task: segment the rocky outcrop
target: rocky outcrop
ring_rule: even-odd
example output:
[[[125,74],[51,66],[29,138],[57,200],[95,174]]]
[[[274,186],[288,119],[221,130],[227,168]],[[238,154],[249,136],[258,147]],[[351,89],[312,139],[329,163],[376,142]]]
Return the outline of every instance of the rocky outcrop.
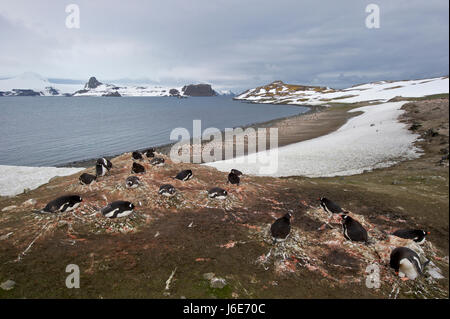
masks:
[[[119,92],[115,91],[113,92],[109,92],[102,95],[102,96],[107,97],[121,97],[121,94]]]
[[[102,85],[102,83],[98,81],[95,77],[91,77],[87,83],[85,85],[85,89],[94,89],[101,85]]]
[[[218,94],[212,89],[211,85],[207,84],[189,84],[191,85],[184,86],[182,89],[183,94],[189,96],[215,96]]]
[[[17,96],[39,96],[42,94],[39,92],[37,92],[30,89],[14,89],[12,95]]]
[[[170,96],[179,96],[180,94],[180,92],[176,89],[170,89],[169,92]]]

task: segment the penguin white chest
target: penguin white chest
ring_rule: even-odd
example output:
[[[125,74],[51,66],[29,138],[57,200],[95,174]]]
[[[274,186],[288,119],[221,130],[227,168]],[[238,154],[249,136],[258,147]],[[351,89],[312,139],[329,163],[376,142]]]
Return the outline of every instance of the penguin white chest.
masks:
[[[418,277],[418,273],[413,263],[412,263],[407,259],[405,258],[400,261],[399,274],[400,277],[405,277],[405,275],[408,279],[413,280]]]

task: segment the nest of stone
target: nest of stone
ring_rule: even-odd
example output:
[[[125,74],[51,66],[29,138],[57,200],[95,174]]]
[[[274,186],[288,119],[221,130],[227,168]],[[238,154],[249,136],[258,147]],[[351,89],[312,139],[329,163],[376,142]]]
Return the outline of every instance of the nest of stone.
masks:
[[[173,163],[167,156],[157,155],[165,158],[165,166],[157,167],[150,165],[148,160],[138,162],[145,167],[146,172],[142,174],[131,174],[132,162],[131,153],[126,153],[112,160],[113,168],[109,173],[90,185],[81,185],[78,180],[78,175],[62,179],[43,187],[52,190],[52,194],[42,198],[37,198],[31,205],[28,201],[21,206],[11,208],[11,214],[2,214],[2,222],[11,217],[16,212],[26,212],[21,217],[24,221],[21,235],[16,232],[12,235],[14,244],[26,254],[33,245],[36,240],[46,237],[57,229],[66,229],[69,241],[80,240],[81,234],[92,233],[127,233],[140,231],[143,226],[172,213],[177,213],[184,210],[219,209],[227,211],[245,210],[245,206],[252,198],[252,194],[259,193],[271,194],[268,189],[252,182],[245,183],[245,176],[243,185],[239,186],[227,184],[227,174],[219,172],[212,168],[200,166],[192,167],[192,165],[181,163]],[[66,194],[78,194],[83,198],[83,202],[76,210],[58,214],[36,214],[32,211],[41,209],[51,200],[57,197],[52,189],[57,189],[59,196]],[[124,200],[132,202],[135,206],[134,212],[126,217],[111,219],[104,217],[99,210],[115,200]],[[209,199],[207,191],[213,187],[220,187],[227,190],[228,194],[227,199]],[[172,184],[178,192],[174,196],[169,198],[158,194],[159,186],[168,183]],[[185,169],[193,169],[194,177],[186,182],[180,181],[173,178],[178,172]],[[141,182],[139,187],[132,189],[125,188],[125,179],[132,175],[138,176]],[[80,173],[95,173],[93,167]],[[4,229],[5,234],[9,234],[8,229]]]
[[[396,298],[399,293],[400,285],[410,290],[405,292],[406,294],[410,293],[420,297],[434,296],[438,295],[447,296],[447,292],[434,285],[437,280],[444,278],[435,262],[448,267],[448,257],[443,258],[438,255],[438,250],[428,241],[421,245],[411,240],[405,239],[390,235],[380,227],[370,222],[364,216],[348,212],[350,216],[359,221],[367,229],[369,236],[369,244],[348,241],[344,236],[339,216],[335,216],[331,223],[327,225],[329,215],[320,208],[311,207],[304,214],[326,226],[313,231],[300,230],[293,226],[287,240],[281,243],[274,244],[270,232],[270,224],[260,225],[259,229],[255,228],[250,230],[251,236],[254,240],[265,242],[268,252],[256,258],[255,263],[267,271],[272,271],[279,275],[294,275],[306,270],[315,272],[337,284],[360,283],[365,283],[371,270],[367,267],[373,265],[379,269],[380,283],[389,283],[393,288],[389,296],[391,298]],[[393,249],[402,246],[407,247],[417,252],[423,261],[431,260],[425,271],[425,275],[414,281],[403,283],[389,266],[390,254]]]

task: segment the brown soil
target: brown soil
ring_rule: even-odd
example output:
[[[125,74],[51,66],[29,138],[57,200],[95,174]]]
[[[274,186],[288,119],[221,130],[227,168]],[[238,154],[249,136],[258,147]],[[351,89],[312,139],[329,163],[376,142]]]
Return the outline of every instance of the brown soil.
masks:
[[[131,157],[129,153],[114,158],[112,172],[90,187],[78,185],[78,175],[55,179],[33,191],[10,198],[0,198],[0,283],[12,278],[17,284],[11,291],[0,290],[0,298],[133,298],[389,298],[448,298],[448,160],[441,163],[442,149],[448,148],[448,99],[414,102],[403,106],[407,112],[404,120],[411,124],[418,121],[422,125],[415,130],[425,139],[417,143],[425,152],[421,158],[401,163],[393,167],[353,176],[329,178],[272,178],[244,176],[240,188],[226,184],[226,174],[212,168],[190,164],[175,164],[166,158],[166,166],[158,169],[145,162],[147,172],[139,176],[145,185],[131,191],[124,187],[125,178],[130,175]],[[415,281],[402,282],[387,265],[386,255],[393,246],[414,244],[409,241],[400,241],[387,235],[393,229],[406,226],[423,228],[432,232],[422,250],[440,268],[445,279],[435,280],[425,277]],[[328,196],[346,209],[366,227],[375,242],[372,246],[345,241],[338,223],[332,223],[332,228],[318,229],[329,218],[318,206],[317,197]],[[289,125],[280,125],[286,140],[313,137],[308,129],[324,132],[345,122],[347,106],[334,108],[303,120],[301,129],[293,122]],[[84,198],[83,204],[74,212],[54,216],[35,214],[35,210],[43,207],[51,198],[68,193],[78,193]],[[292,235],[284,245],[273,245],[268,232],[271,222],[289,211],[293,212]],[[113,220],[106,219],[96,212],[108,202],[119,199],[130,200],[137,206],[135,213],[125,218]],[[68,289],[65,285],[67,264],[77,264],[81,271],[81,289]],[[381,285],[380,289],[368,289],[365,284],[367,266],[375,263],[380,267]],[[229,197],[224,201],[208,200],[205,191],[215,185],[229,190]],[[221,289],[212,289],[202,275],[210,272],[226,279],[228,285]],[[178,190],[178,195],[170,200],[157,195],[159,184],[172,183]],[[178,171],[187,168],[194,170],[194,179],[184,182],[171,179]],[[24,202],[32,197],[38,202],[27,207]],[[166,291],[166,282],[176,268],[175,274]],[[432,127],[439,135],[429,133]]]

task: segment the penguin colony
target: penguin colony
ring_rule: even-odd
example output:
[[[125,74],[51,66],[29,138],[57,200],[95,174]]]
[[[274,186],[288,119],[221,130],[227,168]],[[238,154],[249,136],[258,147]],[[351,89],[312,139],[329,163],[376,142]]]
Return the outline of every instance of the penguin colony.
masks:
[[[422,275],[425,268],[429,261],[421,263],[417,253],[406,247],[398,247],[391,251],[390,260],[390,267],[394,269],[395,273],[402,278],[407,278],[413,280]],[[343,236],[348,240],[370,245],[368,234],[365,228],[356,220],[351,217],[337,204],[325,197],[320,197],[320,207],[332,217],[339,215],[341,219]],[[65,195],[57,198],[49,202],[39,213],[64,213],[76,209],[83,200],[79,195]],[[288,239],[291,229],[292,213],[288,213],[274,221],[270,228],[273,244],[282,243]],[[99,210],[103,216],[109,218],[118,218],[127,216],[133,213],[135,205],[129,201],[119,200],[108,204]],[[135,161],[144,161],[144,155],[150,159],[150,164],[156,167],[164,165],[164,158],[155,157],[155,149],[151,148],[142,152],[134,151],[131,155],[133,161],[131,174],[144,174],[146,171],[144,166]],[[99,158],[96,163],[95,169],[96,175],[84,173],[79,177],[80,184],[89,185],[107,174],[113,167],[111,162],[105,158]],[[425,237],[431,233],[418,229],[400,229],[391,234],[401,238],[410,239],[421,245],[425,241]],[[218,187],[213,187],[206,192],[209,199],[225,199],[228,194],[226,190]],[[172,184],[162,184],[158,192],[161,195],[169,198],[176,195],[177,191]],[[228,175],[228,183],[239,186],[242,172],[233,168]],[[137,176],[129,176],[125,181],[125,188],[130,189],[138,188],[141,182]],[[189,181],[194,175],[191,169],[181,171],[173,178],[185,182]]]

